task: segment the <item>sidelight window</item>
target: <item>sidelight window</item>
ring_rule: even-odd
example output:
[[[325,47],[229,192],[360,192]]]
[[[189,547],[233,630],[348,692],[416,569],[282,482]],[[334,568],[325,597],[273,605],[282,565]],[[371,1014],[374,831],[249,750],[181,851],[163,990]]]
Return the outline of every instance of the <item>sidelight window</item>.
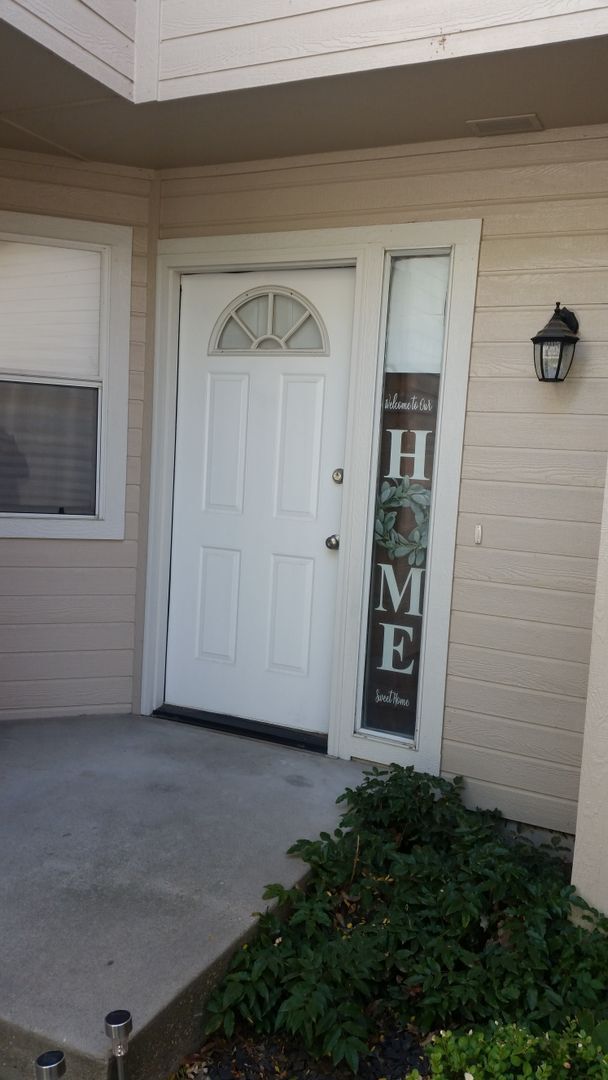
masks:
[[[440,380],[444,349],[445,314],[450,262],[449,255],[401,256],[392,259],[382,394],[378,472],[375,499],[375,513],[362,720],[363,729],[414,739],[416,731],[425,598],[429,573],[428,552]]]

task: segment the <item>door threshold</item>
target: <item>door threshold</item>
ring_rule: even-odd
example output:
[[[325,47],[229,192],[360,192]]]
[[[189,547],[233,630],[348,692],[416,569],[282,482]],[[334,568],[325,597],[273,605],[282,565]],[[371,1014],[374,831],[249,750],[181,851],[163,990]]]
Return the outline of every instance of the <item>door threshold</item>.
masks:
[[[261,740],[321,754],[327,754],[327,735],[290,728],[264,722],[183,707],[165,703],[154,711],[154,715],[178,722],[186,723],[209,729]]]

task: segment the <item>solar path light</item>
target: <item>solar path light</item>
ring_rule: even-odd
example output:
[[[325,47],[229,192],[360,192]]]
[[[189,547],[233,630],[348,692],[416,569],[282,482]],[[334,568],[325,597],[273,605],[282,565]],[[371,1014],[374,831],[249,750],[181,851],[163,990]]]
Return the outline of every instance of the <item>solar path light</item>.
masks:
[[[65,1058],[63,1052],[59,1050],[50,1050],[43,1053],[36,1059],[35,1066],[35,1072],[36,1080],[58,1080],[63,1077],[66,1071],[66,1067]]]
[[[125,1060],[128,1050],[128,1044],[129,1036],[132,1030],[132,1020],[131,1013],[126,1010],[116,1010],[107,1014],[105,1018],[105,1030],[107,1035],[112,1041],[112,1051],[116,1060],[116,1064],[118,1080],[126,1080],[127,1073]]]

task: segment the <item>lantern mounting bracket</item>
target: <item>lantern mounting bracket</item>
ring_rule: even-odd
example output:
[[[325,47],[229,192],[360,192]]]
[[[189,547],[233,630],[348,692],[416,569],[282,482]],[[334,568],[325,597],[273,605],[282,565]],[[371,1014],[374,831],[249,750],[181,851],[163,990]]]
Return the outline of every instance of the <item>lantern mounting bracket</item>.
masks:
[[[560,301],[557,300],[553,318],[558,318],[563,322],[573,334],[577,334],[579,327],[579,322],[575,314],[569,309],[560,305]]]

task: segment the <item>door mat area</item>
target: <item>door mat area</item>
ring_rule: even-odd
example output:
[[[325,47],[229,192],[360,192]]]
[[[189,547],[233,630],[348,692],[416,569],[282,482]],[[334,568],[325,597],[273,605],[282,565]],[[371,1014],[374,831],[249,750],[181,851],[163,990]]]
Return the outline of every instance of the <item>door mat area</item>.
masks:
[[[173,705],[165,703],[153,712],[155,716],[223,732],[261,740],[316,753],[327,754],[327,735],[277,725],[254,720]]]

